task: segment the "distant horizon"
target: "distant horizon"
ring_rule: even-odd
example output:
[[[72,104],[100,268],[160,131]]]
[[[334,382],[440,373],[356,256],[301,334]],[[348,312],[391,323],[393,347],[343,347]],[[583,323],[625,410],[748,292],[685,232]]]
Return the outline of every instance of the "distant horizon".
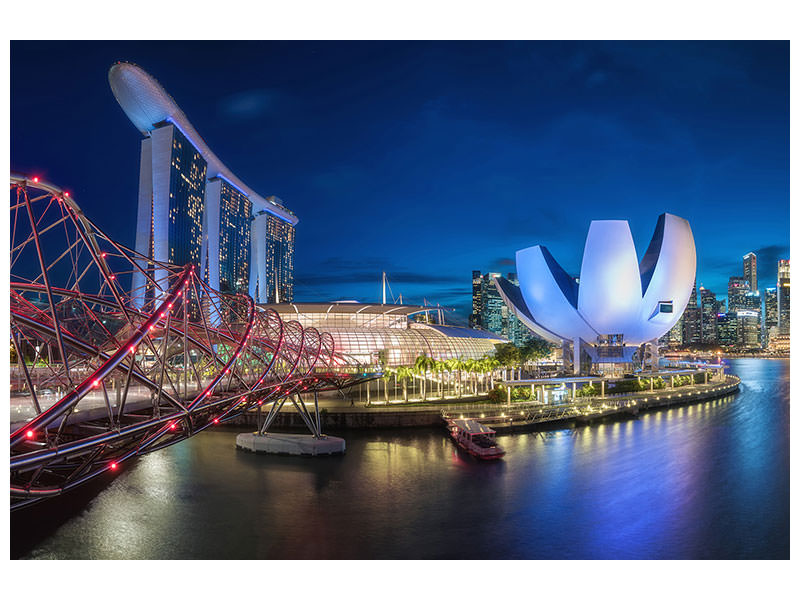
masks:
[[[757,255],[759,289],[775,287],[778,259],[789,258],[789,42],[11,42],[11,167],[69,189],[88,216],[118,241],[133,247],[141,136],[121,111],[108,86],[107,70],[117,60],[133,61],[158,79],[210,146],[235,174],[260,194],[279,196],[298,217],[295,262],[295,301],[380,300],[381,271],[386,271],[395,298],[402,294],[405,303],[432,303],[457,309],[446,318],[464,324],[471,309],[471,272],[515,272],[514,252],[536,244],[545,244],[568,273],[577,274],[590,220],[616,218],[628,220],[640,257],[646,248],[659,214],[667,211],[690,220],[698,254],[697,285],[726,298],[728,277],[742,275],[742,257],[750,251]],[[41,80],[60,93],[42,94]]]

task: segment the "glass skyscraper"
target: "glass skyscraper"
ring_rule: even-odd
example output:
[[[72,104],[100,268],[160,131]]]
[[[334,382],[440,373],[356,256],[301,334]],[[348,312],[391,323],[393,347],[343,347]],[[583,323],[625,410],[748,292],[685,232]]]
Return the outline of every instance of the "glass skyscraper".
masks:
[[[757,261],[755,253],[750,252],[743,257],[743,276],[749,286],[750,291],[758,291],[757,274]]]
[[[492,273],[482,274],[478,271],[472,271],[473,295],[472,301],[473,311],[469,319],[470,327],[491,332],[504,337],[517,346],[521,346],[535,336],[508,307],[496,287],[494,281],[496,277],[500,277],[501,273]],[[519,285],[516,273],[509,273],[507,279],[514,285]]]
[[[779,334],[790,334],[790,260],[779,260],[778,267],[777,294],[778,294],[778,322]]]
[[[703,343],[713,343],[717,341],[717,324],[718,304],[715,293],[700,286],[700,293],[701,327],[701,339]]]

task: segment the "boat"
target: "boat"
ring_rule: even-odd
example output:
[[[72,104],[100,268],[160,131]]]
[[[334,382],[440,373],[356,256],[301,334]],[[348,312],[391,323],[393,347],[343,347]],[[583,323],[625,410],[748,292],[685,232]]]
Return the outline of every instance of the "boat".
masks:
[[[448,427],[452,438],[458,446],[470,454],[481,460],[490,460],[502,458],[506,453],[496,442],[494,430],[472,419],[454,419],[448,421]]]

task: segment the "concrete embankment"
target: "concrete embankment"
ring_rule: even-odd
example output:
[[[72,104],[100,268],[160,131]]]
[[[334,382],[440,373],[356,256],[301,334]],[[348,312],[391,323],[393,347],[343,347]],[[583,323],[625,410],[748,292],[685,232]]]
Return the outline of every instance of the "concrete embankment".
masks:
[[[738,377],[727,374],[725,381],[626,395],[591,399],[579,404],[552,407],[513,403],[510,408],[502,404],[474,403],[465,404],[454,410],[472,418],[485,422],[499,432],[508,432],[544,426],[585,423],[612,416],[636,415],[640,411],[707,400],[731,394],[737,390],[740,382]],[[323,430],[398,428],[442,426],[442,405],[429,405],[417,407],[340,407],[323,409],[320,416]],[[305,425],[300,415],[293,409],[284,408],[276,417],[272,429],[304,429]],[[232,424],[256,427],[258,422],[258,412],[250,411],[233,420]],[[511,418],[511,411],[522,416]]]

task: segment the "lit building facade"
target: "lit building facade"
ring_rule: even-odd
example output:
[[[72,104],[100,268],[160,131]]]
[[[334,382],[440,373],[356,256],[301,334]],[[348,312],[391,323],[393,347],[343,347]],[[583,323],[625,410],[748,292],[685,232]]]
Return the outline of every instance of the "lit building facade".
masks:
[[[470,317],[470,326],[475,329],[482,329],[504,337],[509,341],[517,346],[521,346],[534,337],[532,333],[508,307],[494,283],[496,278],[501,277],[501,273],[492,273],[482,274],[478,271],[473,271],[473,313]],[[507,279],[512,285],[519,286],[518,280],[515,273],[509,273]]]
[[[673,327],[684,312],[693,293],[696,264],[695,245],[690,225],[685,219],[667,213],[660,215],[650,244],[640,262],[627,221],[591,221],[586,240],[579,279],[571,278],[545,247],[538,245],[518,251],[516,257],[520,288],[501,278],[495,282],[508,306],[534,333],[547,340],[562,345],[565,368],[568,364],[575,373],[586,372],[615,373],[633,370],[635,364],[657,365],[657,340]]]
[[[440,308],[434,308],[410,305],[366,304],[351,302],[329,303],[287,303],[258,305],[263,309],[276,310],[284,321],[297,320],[304,328],[312,327],[321,332],[330,333],[334,340],[335,351],[361,364],[384,364],[389,367],[413,365],[417,358],[424,354],[439,361],[455,358],[465,359],[478,359],[493,354],[497,344],[504,344],[508,341],[500,336],[489,332],[448,325],[418,322],[414,316],[424,313],[434,316],[442,314]]]
[[[764,322],[765,334],[768,345],[770,339],[774,336],[778,334],[778,297],[777,288],[765,288],[764,305]]]
[[[728,310],[734,312],[739,309],[745,308],[745,303],[744,298],[747,292],[750,291],[749,284],[744,277],[733,276],[729,278],[728,287]]]
[[[149,136],[142,140],[140,158],[140,177],[135,245],[135,251],[156,261],[182,265],[191,264],[200,266],[203,237],[204,201],[207,163],[198,150],[177,127],[171,124],[162,123],[151,131]],[[133,274],[132,288],[134,300],[142,304],[149,294],[144,273],[137,271]],[[153,263],[143,263],[139,266],[159,281],[163,275],[159,272],[154,272]]]
[[[757,259],[754,253],[750,252],[743,257],[743,275],[746,282],[748,283],[750,291],[758,291],[757,272]]]
[[[247,196],[225,180],[217,177],[209,180],[206,186],[206,218],[204,222],[204,246],[202,272],[211,287],[227,293],[248,293],[249,287],[251,239],[250,241],[252,204]],[[217,218],[209,218],[214,214]]]
[[[265,254],[263,262],[258,262],[251,273],[251,295],[260,299],[265,297],[271,302],[291,302],[293,298],[294,283],[293,278],[295,235],[295,228],[290,224],[266,212],[260,212],[254,217],[253,235],[266,243],[259,243]],[[259,265],[263,265],[263,273],[257,273]],[[274,202],[281,202],[276,197],[270,197]],[[266,282],[262,291],[262,281]]]
[[[736,315],[737,319],[738,345],[741,349],[748,350],[761,349],[761,318],[760,311],[746,310],[737,310]]]
[[[718,303],[716,296],[713,292],[700,286],[700,293],[701,325],[701,338],[703,343],[715,343],[717,340],[717,325]]]
[[[790,260],[779,260],[778,267],[777,294],[778,296],[778,328],[780,334],[790,334]]]
[[[683,324],[684,328],[683,337],[683,342],[685,345],[694,344],[702,343],[702,318],[701,309],[698,305],[697,300],[697,290],[696,281],[693,281],[688,302],[685,310],[683,314]]]
[[[481,325],[482,294],[483,278],[480,271],[472,271],[472,312],[469,318],[469,326],[474,329],[480,329]]]
[[[138,66],[128,63],[116,63],[109,71],[109,83],[116,98],[128,117],[144,136],[141,151],[136,250],[155,261],[197,265],[211,287],[233,293],[249,293],[261,303],[276,296],[285,302],[293,297],[294,228],[299,220],[274,196],[265,198],[247,186],[226,167],[210,149],[174,101],[158,82]],[[146,277],[138,272],[132,280],[134,302],[143,302]]]
[[[720,346],[730,349],[737,347],[739,343],[738,323],[737,318],[735,313],[719,313],[717,316],[717,341]]]

